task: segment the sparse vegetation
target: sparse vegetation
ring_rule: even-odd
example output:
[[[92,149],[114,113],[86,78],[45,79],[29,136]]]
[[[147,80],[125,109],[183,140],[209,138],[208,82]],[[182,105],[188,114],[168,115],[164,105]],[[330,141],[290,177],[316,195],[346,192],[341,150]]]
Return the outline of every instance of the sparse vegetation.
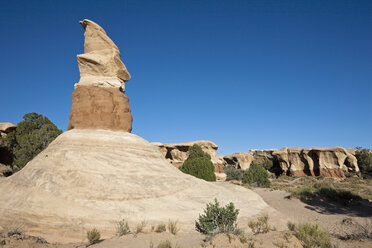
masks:
[[[155,230],[155,232],[159,233],[167,231],[166,230],[166,225],[164,224],[158,224]]]
[[[210,235],[222,232],[231,232],[235,230],[237,223],[236,224],[238,213],[239,215],[239,210],[235,208],[234,204],[231,202],[222,208],[216,198],[213,203],[208,203],[203,215],[199,215],[198,221],[196,221],[196,230],[201,233]]]
[[[158,245],[157,248],[180,248],[182,247],[176,244],[174,247],[171,242],[172,241],[166,240],[165,241],[161,241]]]
[[[100,240],[100,236],[101,236],[99,231],[95,228],[92,229],[88,231],[87,232],[87,238],[90,244],[93,244]]]
[[[202,151],[201,147],[195,144],[189,148],[189,157],[185,160],[183,164],[179,169],[183,172],[194,176],[198,178],[203,179],[207,181],[216,181],[216,176],[214,172],[214,168],[213,164],[210,159],[210,155]]]
[[[303,243],[304,248],[312,248],[316,247],[323,248],[332,248],[332,245],[331,240],[329,234],[319,229],[319,225],[315,224],[304,223],[299,225],[295,229],[295,234],[298,239]]]
[[[180,228],[176,225],[178,225],[178,220],[174,221],[170,220],[168,222],[167,228],[168,226],[168,231],[173,234],[175,235],[179,232]]]
[[[8,228],[6,232],[8,236],[19,235],[25,234],[24,233],[24,232],[22,228],[18,226],[16,227],[12,227]]]
[[[294,231],[296,227],[295,223],[289,221],[287,224],[287,226],[290,231]]]
[[[6,137],[1,139],[0,143],[8,150],[12,152],[13,158],[12,166],[15,171],[22,169],[27,163],[42,151],[59,135],[62,133],[48,118],[36,113],[28,113],[23,116],[24,120],[17,124],[17,128],[13,131],[9,133]]]
[[[141,223],[137,224],[136,229],[136,234],[144,232],[144,228],[146,227],[146,221],[141,221]]]
[[[313,187],[309,187],[299,188],[292,190],[291,195],[292,197],[296,197],[300,199],[305,201],[308,200],[312,200],[312,199],[321,197],[331,201],[338,202],[344,204],[348,204],[362,200],[362,198],[358,195],[351,192],[347,190],[333,188],[335,187],[331,184],[314,184]]]
[[[270,181],[268,178],[268,173],[261,165],[254,163],[253,162],[250,166],[250,168],[243,173],[242,182],[246,184],[255,184],[259,187],[270,187]]]
[[[130,233],[130,230],[128,222],[124,219],[123,219],[121,220],[117,223],[116,232],[118,237],[125,235],[126,235]]]
[[[229,181],[234,180],[241,181],[243,176],[243,170],[239,169],[229,166],[224,168],[224,171],[226,175],[226,180]]]
[[[248,224],[248,225],[252,230],[254,234],[265,233],[269,232],[270,230],[270,226],[268,223],[269,218],[268,215],[262,215],[264,216],[259,216],[257,219],[257,221],[250,221]]]

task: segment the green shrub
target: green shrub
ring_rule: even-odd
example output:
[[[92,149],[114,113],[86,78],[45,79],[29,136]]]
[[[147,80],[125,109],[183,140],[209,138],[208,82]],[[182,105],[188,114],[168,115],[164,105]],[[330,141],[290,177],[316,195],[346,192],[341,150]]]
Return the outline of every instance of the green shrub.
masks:
[[[270,187],[270,182],[268,178],[268,173],[262,166],[255,163],[253,163],[249,166],[251,167],[243,173],[243,175],[242,182],[246,184],[252,184],[256,183],[258,187]]]
[[[291,231],[295,231],[296,225],[296,224],[292,222],[288,222],[287,225],[288,229]]]
[[[98,240],[99,242],[100,236],[100,232],[95,228],[92,229],[87,232],[87,238],[90,244],[93,244],[97,242]]]
[[[266,233],[269,232],[270,228],[270,226],[268,223],[269,218],[268,215],[264,215],[257,218],[257,221],[250,221],[248,224],[248,225],[252,230],[254,234],[262,233]]]
[[[312,248],[316,247],[323,248],[332,248],[332,245],[331,240],[328,233],[325,232],[320,230],[318,225],[316,224],[313,225],[308,223],[304,223],[306,224],[300,224],[297,229],[296,227],[295,234],[298,239],[302,241],[304,248]]]
[[[130,233],[130,230],[128,222],[124,219],[120,220],[117,224],[117,229],[116,227],[117,232],[117,236],[122,236]]]
[[[155,230],[155,232],[159,233],[167,231],[166,230],[166,225],[164,224],[161,224],[157,225],[157,226]]]
[[[43,116],[36,113],[28,113],[23,116],[24,120],[17,124],[17,128],[13,131],[8,134],[2,141],[3,145],[12,153],[13,159],[12,166],[14,170],[19,170],[23,168],[26,164],[47,147],[56,137],[62,133],[48,118]]]
[[[216,198],[213,203],[208,203],[203,215],[199,215],[198,221],[194,224],[196,225],[196,230],[204,234],[213,234],[223,232],[233,232],[236,228],[237,222],[236,224],[238,213],[239,215],[239,210],[235,208],[234,204],[230,202],[230,203],[223,207],[220,207],[219,203]]]
[[[273,161],[269,160],[270,159],[265,158],[262,163],[259,164],[266,170],[268,170],[272,169],[273,165]]]
[[[355,156],[357,159],[358,165],[361,173],[363,177],[368,178],[372,178],[372,153],[369,149],[365,149],[360,147],[357,147],[358,149],[355,154]]]
[[[204,152],[200,146],[196,144],[195,144],[189,148],[189,154],[188,158],[192,159],[195,158],[205,158],[210,160],[211,158],[209,154]]]
[[[178,220],[174,221],[169,220],[168,223],[167,228],[168,226],[168,231],[173,234],[176,235],[177,233],[178,231],[179,233],[180,228],[177,226],[178,222]]]
[[[227,181],[234,180],[241,181],[243,176],[243,170],[234,168],[235,167],[226,167],[225,166],[224,171],[226,175],[226,179]]]
[[[216,181],[216,177],[214,171],[214,166],[210,159],[210,155],[202,151],[202,150],[199,146],[195,144],[189,148],[189,156],[185,161],[181,167],[179,169],[183,172],[194,176],[198,178],[203,179],[207,181]]]

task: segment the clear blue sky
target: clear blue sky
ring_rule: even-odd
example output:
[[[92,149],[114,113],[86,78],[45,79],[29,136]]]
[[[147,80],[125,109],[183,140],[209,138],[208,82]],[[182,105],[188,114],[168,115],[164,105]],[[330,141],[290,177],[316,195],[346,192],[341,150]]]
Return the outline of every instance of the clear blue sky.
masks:
[[[102,26],[121,51],[122,58],[132,76],[126,87],[134,119],[132,132],[150,141],[157,141],[165,143],[190,141],[203,139],[212,141],[219,145],[219,155],[256,149],[291,147],[337,146],[349,147],[362,146],[372,148],[372,1],[320,1],[315,0],[303,1],[274,0],[270,1],[108,1],[41,1],[1,1],[0,3],[0,71],[1,75],[0,122],[20,122],[24,114],[31,112],[43,114],[65,131],[68,123],[73,85],[80,79],[75,55],[83,53],[84,31],[78,22],[83,19],[90,19]]]

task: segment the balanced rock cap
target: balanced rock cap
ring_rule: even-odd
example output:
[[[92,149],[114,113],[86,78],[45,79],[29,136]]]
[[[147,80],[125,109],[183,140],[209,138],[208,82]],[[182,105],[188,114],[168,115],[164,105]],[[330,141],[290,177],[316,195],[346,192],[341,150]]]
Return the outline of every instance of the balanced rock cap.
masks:
[[[82,85],[87,86],[114,87],[121,87],[125,92],[125,82],[129,81],[131,77],[127,69],[121,59],[120,51],[113,41],[109,38],[103,28],[92,21],[86,19],[80,22],[85,31],[84,54],[77,55],[77,59],[80,73],[80,81],[75,86],[75,88]]]

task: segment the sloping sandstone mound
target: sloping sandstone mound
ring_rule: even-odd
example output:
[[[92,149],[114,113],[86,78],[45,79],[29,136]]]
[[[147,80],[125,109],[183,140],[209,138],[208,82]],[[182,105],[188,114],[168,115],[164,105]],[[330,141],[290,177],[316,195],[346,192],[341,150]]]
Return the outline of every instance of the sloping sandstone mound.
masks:
[[[223,204],[233,202],[240,211],[240,220],[246,223],[246,218],[268,209],[266,203],[255,193],[242,187],[223,183],[210,183],[182,173],[164,159],[158,148],[138,136],[125,132],[117,132],[106,130],[84,130],[74,129],[62,134],[41,153],[27,164],[25,168],[12,176],[1,180],[0,189],[0,226],[21,225],[29,233],[44,237],[49,241],[67,242],[72,241],[80,241],[85,238],[87,229],[95,227],[100,230],[104,238],[115,235],[115,222],[125,217],[133,226],[143,220],[150,224],[166,223],[168,219],[179,220],[183,231],[194,231],[194,222],[207,203],[216,198]]]
[[[214,142],[203,140],[195,141],[179,143],[171,143],[165,144],[158,142],[153,142],[152,144],[158,147],[161,152],[165,158],[177,168],[181,166],[188,157],[189,153],[188,152],[189,148],[195,144],[199,145],[203,151],[207,153],[211,156],[211,160],[215,168],[215,172],[219,173],[223,173],[223,166],[225,165],[225,161],[223,160],[223,156],[219,155],[215,155],[218,147]]]
[[[231,166],[238,168],[245,169],[249,168],[250,164],[253,162],[259,163],[266,159],[273,161],[274,168],[272,169],[278,174],[298,176],[313,176],[336,177],[344,177],[346,172],[358,173],[359,169],[356,157],[346,149],[341,147],[325,147],[321,148],[286,148],[271,150],[252,150],[247,153],[235,153],[230,155],[224,156],[224,160]]]
[[[121,60],[119,49],[100,26],[89,20],[86,19],[80,22],[85,31],[84,54],[77,55],[77,59],[80,73],[80,81],[75,85],[75,89],[72,95],[72,104],[69,119],[68,130],[75,129],[101,129],[131,132],[132,128],[132,117],[128,98],[125,94],[125,84],[131,77],[125,66]]]

